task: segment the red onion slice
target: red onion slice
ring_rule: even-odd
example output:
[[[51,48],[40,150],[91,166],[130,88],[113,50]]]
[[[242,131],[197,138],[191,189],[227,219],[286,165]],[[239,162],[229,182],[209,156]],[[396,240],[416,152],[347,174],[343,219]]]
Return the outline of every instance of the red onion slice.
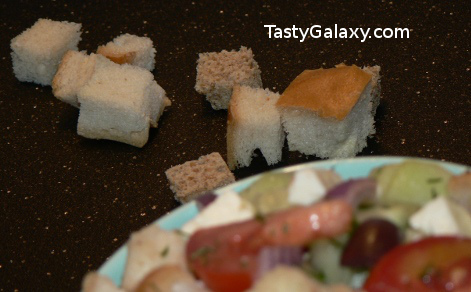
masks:
[[[195,198],[195,203],[196,201],[197,206],[200,211],[205,208],[213,202],[214,202],[217,197],[217,195],[212,192],[208,192],[204,194]]]
[[[345,200],[352,205],[355,209],[359,204],[371,201],[373,201],[376,196],[377,183],[374,179],[370,178],[363,178],[361,179],[352,179],[339,184],[328,191],[325,197],[326,200],[339,199]]]
[[[260,278],[267,272],[279,265],[283,265],[298,266],[302,263],[303,253],[303,248],[299,246],[268,246],[261,249],[258,255],[258,267],[256,275],[256,280]]]

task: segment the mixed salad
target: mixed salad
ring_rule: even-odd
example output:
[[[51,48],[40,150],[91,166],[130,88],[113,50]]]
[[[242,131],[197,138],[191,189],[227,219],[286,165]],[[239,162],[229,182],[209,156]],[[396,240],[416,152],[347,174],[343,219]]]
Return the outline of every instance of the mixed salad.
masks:
[[[115,287],[110,281],[95,273],[89,274],[84,281],[84,291],[153,291],[385,291],[471,291],[471,173],[454,175],[438,165],[418,160],[407,160],[402,163],[384,166],[373,170],[367,178],[343,181],[333,170],[304,169],[288,173],[266,173],[239,194],[229,191],[220,195],[208,194],[197,199],[201,212],[178,231],[165,231],[154,225],[145,228],[132,236],[128,245],[129,253],[121,288]]]

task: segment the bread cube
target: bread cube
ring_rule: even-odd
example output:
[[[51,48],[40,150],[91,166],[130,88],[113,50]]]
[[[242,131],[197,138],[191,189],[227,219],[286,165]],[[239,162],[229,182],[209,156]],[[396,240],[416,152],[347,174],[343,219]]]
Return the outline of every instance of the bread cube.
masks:
[[[104,275],[102,275],[97,272],[88,272],[85,276],[82,282],[82,290],[80,291],[87,292],[124,292],[124,290],[116,286],[116,285],[111,279]]]
[[[281,113],[283,126],[286,133],[290,151],[298,151],[307,155],[314,155],[321,158],[344,158],[353,157],[367,145],[367,137],[375,134],[374,117],[380,99],[379,66],[360,68],[356,66],[346,66],[342,64],[330,69],[307,70],[300,74],[287,88],[277,103]]]
[[[52,83],[52,90],[55,97],[75,107],[79,107],[77,96],[78,91],[86,84],[91,77],[95,69],[96,60],[97,54],[88,55],[84,52],[72,51],[68,51],[64,56],[54,77]]]
[[[304,271],[299,267],[283,264],[278,264],[277,266],[263,274],[259,280],[249,289],[245,292],[267,292],[265,291],[276,292],[292,291],[301,292],[312,292],[316,291],[321,292],[353,292],[358,290],[350,287],[344,284],[324,284]]]
[[[122,289],[125,291],[149,291],[137,289],[142,281],[153,271],[158,268],[168,266],[166,265],[177,266],[186,269],[185,250],[185,240],[184,236],[175,230],[171,231],[162,229],[156,224],[152,224],[132,233],[127,244],[128,252],[122,280]],[[165,256],[162,256],[162,251],[165,251]]]
[[[225,162],[219,153],[214,152],[208,155],[202,156],[197,160],[188,161],[180,165],[175,166],[169,169],[165,172],[168,180],[169,180],[171,189],[175,194],[176,200],[185,203],[207,192],[229,184],[235,181],[235,178],[227,166]]]
[[[264,292],[268,291],[273,292],[294,291],[301,292],[327,291],[346,292],[353,290],[331,290],[324,286],[298,267],[280,264],[275,267],[264,274],[247,292]]]
[[[88,138],[97,139],[106,139],[118,141],[138,147],[144,146],[148,139],[149,130],[150,126],[157,126],[157,122],[165,106],[171,104],[165,95],[165,91],[158,85],[149,71],[139,67],[128,65],[118,65],[101,56],[97,56],[97,61],[93,75],[87,83],[78,91],[78,101],[80,105],[80,112],[78,122],[78,134]]]
[[[262,87],[261,72],[252,52],[252,50],[242,46],[239,51],[228,51],[224,50],[220,52],[203,53],[199,54],[199,58],[197,62],[197,73],[195,89],[199,93],[206,95],[206,99],[211,103],[212,108],[216,110],[223,109],[227,109],[234,85],[245,85],[256,88]]]
[[[110,42],[103,46],[99,46],[97,50],[97,54],[101,54],[116,63],[121,64],[125,64],[125,63],[141,67],[151,71],[155,68],[155,57],[156,51],[150,38],[146,37],[141,37],[129,34],[124,34],[117,37]]]
[[[228,112],[227,139],[227,151],[229,168],[232,170],[238,167],[245,167],[250,165],[255,150],[259,149],[269,165],[275,164],[281,160],[283,143],[285,136],[281,123],[281,119],[276,104],[280,96],[278,93],[273,93],[267,89],[253,88],[246,86],[239,86],[235,85],[231,99]]]
[[[64,54],[69,50],[78,50],[77,46],[81,38],[81,24],[63,21],[64,22],[55,21],[47,19],[39,19],[33,26],[11,40],[13,71],[18,80],[37,83],[43,85],[50,85]]]

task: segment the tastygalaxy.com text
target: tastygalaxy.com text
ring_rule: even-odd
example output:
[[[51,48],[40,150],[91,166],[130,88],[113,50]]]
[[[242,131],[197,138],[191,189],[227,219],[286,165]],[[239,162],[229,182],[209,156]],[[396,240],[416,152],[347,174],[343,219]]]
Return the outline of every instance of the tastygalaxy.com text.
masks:
[[[397,39],[402,38],[409,38],[410,30],[407,28],[377,28],[373,29],[369,28],[349,28],[341,27],[336,23],[333,27],[323,27],[320,25],[313,25],[307,28],[296,27],[294,24],[292,27],[281,28],[274,25],[264,25],[265,28],[268,28],[268,34],[269,38],[282,39],[288,39],[292,38],[299,39],[300,42],[304,42],[309,37],[314,39],[323,38],[359,39],[363,42],[372,38],[380,39],[382,38],[389,39],[393,38]]]

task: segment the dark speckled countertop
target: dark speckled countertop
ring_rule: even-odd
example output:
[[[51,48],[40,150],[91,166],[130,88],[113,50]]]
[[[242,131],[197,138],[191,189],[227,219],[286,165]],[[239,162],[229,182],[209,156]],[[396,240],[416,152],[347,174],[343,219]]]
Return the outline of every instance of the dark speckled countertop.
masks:
[[[309,1],[278,5],[257,1],[234,1],[216,4],[175,0],[163,5],[155,1],[123,1],[119,5],[106,1],[75,1],[65,4],[60,1],[3,1],[0,5],[0,65],[0,205],[0,291],[62,291],[79,290],[81,279],[87,271],[96,269],[128,238],[129,234],[178,206],[168,186],[164,171],[175,165],[218,150],[225,158],[226,111],[213,111],[205,99],[194,91],[197,54],[201,52],[237,49],[242,45],[252,48],[261,69],[264,86],[282,92],[292,79],[306,68],[330,67],[341,62],[360,65],[380,65],[382,69],[382,101],[377,114],[377,133],[360,156],[391,155],[426,157],[471,165],[471,96],[470,45],[471,13],[469,1],[333,1]],[[83,23],[83,33],[79,48],[90,52],[122,33],[145,35],[153,39],[157,52],[155,77],[174,103],[162,117],[159,128],[151,130],[149,143],[141,149],[115,142],[87,140],[76,134],[78,110],[54,98],[49,87],[19,82],[12,73],[9,43],[11,39],[29,27],[40,17]],[[410,39],[367,39],[364,43],[357,39],[308,39],[302,43],[295,39],[269,39],[264,25],[274,24],[280,27],[309,27],[315,24],[330,28],[337,24],[343,27],[383,28],[405,27],[410,29]],[[285,150],[279,167],[318,159]],[[272,168],[258,157],[252,166],[235,172],[237,179]]]

